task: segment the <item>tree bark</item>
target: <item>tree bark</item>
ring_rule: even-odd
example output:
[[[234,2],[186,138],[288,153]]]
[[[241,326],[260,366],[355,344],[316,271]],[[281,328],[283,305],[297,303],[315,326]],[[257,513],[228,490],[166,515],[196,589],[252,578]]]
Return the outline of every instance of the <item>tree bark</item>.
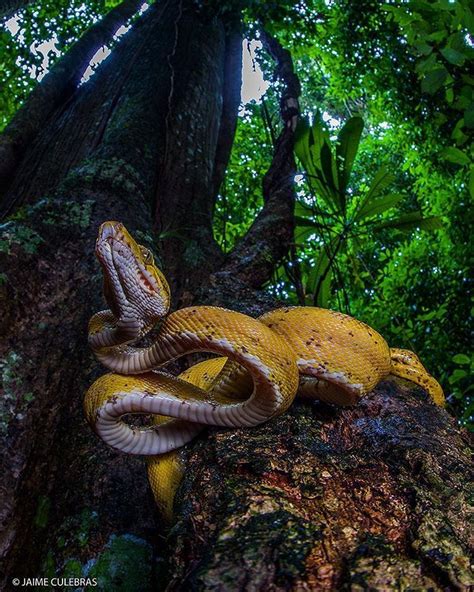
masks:
[[[171,582],[167,590],[247,591],[252,590],[468,590],[474,582],[470,568],[472,533],[468,526],[472,513],[469,508],[473,478],[466,434],[460,432],[454,420],[443,410],[433,405],[419,388],[401,379],[389,378],[353,408],[338,409],[319,403],[296,402],[287,414],[257,428],[227,431],[213,429],[187,451],[187,473],[178,495],[175,509],[177,520],[169,537]]]
[[[114,33],[136,13],[142,4],[142,0],[125,0],[109,12],[102,20],[90,27],[35,88],[30,95],[26,103],[21,107],[0,137],[0,184],[4,192],[12,182],[12,175],[25,155],[29,147],[50,117],[58,117],[57,110],[62,108],[77,90],[80,81],[90,61],[98,49],[111,41]],[[0,217],[8,215],[14,207],[22,203],[14,186],[4,196],[0,205]]]
[[[189,137],[183,137],[183,153],[191,154],[191,146],[199,155],[199,162],[212,180],[217,131],[212,142],[202,130],[200,118],[209,112],[209,100],[221,101],[225,58],[224,26],[217,16],[208,21],[192,8],[192,3],[172,1],[152,6],[121,42],[94,77],[71,97],[69,102],[46,123],[19,166],[13,182],[25,206],[2,227],[1,244],[2,359],[3,393],[1,412],[3,446],[1,496],[1,532],[2,582],[9,589],[12,577],[73,574],[86,565],[101,578],[101,589],[112,590],[126,570],[128,586],[138,590],[151,588],[156,578],[157,552],[162,546],[160,531],[142,460],[117,454],[101,445],[84,422],[81,403],[85,390],[102,371],[87,347],[87,322],[92,313],[104,307],[101,295],[101,273],[92,253],[98,226],[105,219],[121,219],[147,246],[154,247],[152,207],[158,185],[170,182],[162,165],[169,142],[166,119],[171,105],[175,117],[181,109],[195,109],[189,119]],[[166,63],[176,49],[176,33],[173,26],[183,14],[189,39],[191,30],[209,47],[206,59],[215,63],[210,74],[203,68],[201,111],[183,95],[172,95],[171,89],[186,88],[188,70],[177,71],[172,81]],[[214,195],[198,197],[210,212]],[[181,52],[196,52],[198,47],[187,44]],[[187,56],[176,53],[183,62]]]
[[[164,271],[173,284],[175,303],[217,304],[257,316],[277,304],[262,287],[286,251],[293,232],[292,122],[299,89],[290,83],[289,56],[273,47],[288,92],[282,108],[285,123],[263,188],[265,205],[248,234],[230,255],[224,256],[212,238],[212,213],[223,169],[228,159],[238,108],[238,85],[233,82],[231,68],[241,68],[238,56],[239,20],[233,14],[199,10],[191,0],[170,0],[154,5],[135,24],[95,75],[46,120],[18,166],[11,185],[23,206],[0,230],[1,363],[3,386],[0,421],[4,457],[2,461],[0,546],[3,586],[10,590],[13,577],[96,576],[99,590],[203,589],[216,590],[317,590],[340,586],[357,589],[462,589],[467,587],[467,470],[466,444],[451,418],[431,404],[420,390],[388,381],[354,409],[339,410],[298,402],[287,415],[252,430],[210,430],[186,448],[189,468],[176,502],[176,522],[169,533],[159,519],[147,484],[144,460],[112,452],[92,434],[83,417],[82,400],[85,390],[102,372],[87,346],[87,320],[102,307],[100,270],[92,254],[98,225],[105,219],[120,219],[149,248],[159,243]]]

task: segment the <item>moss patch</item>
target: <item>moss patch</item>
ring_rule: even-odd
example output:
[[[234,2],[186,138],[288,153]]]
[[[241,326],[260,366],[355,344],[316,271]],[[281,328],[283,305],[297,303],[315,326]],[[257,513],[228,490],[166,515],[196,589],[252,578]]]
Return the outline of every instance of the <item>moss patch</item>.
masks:
[[[7,433],[10,421],[15,418],[19,420],[23,419],[26,411],[34,399],[33,393],[26,390],[22,376],[22,367],[24,371],[24,366],[21,355],[12,350],[4,358],[0,359],[0,377],[3,390],[3,396],[0,400],[0,435],[4,437]]]
[[[97,578],[97,590],[124,592],[146,591],[152,589],[151,581],[152,575],[152,548],[146,541],[132,535],[125,534],[120,536],[112,535],[109,540],[104,550],[97,558],[86,565],[82,574],[92,578]]]
[[[38,502],[37,509],[34,521],[35,525],[39,528],[45,528],[48,522],[50,508],[51,506],[51,502],[49,498],[45,496],[40,496]]]

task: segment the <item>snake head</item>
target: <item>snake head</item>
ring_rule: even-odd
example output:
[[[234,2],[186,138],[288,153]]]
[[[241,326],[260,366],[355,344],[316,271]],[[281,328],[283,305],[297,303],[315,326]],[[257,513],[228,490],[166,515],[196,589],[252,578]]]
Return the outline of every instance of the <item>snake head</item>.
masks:
[[[150,328],[161,318],[167,314],[170,304],[170,289],[164,276],[155,264],[151,252],[143,246],[137,243],[121,222],[113,221],[106,221],[100,227],[96,244],[96,255],[102,267],[104,275],[104,296],[119,325],[129,326],[134,324],[141,331]]]

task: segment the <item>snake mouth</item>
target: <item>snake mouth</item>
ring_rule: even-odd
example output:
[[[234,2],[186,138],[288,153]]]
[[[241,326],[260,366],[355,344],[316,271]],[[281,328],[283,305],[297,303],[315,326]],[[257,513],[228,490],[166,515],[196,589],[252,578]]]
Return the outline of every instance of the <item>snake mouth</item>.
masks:
[[[96,255],[115,288],[118,282],[125,297],[131,288],[134,292],[138,288],[153,296],[159,295],[160,289],[155,279],[147,270],[145,264],[141,261],[142,255],[139,246],[129,234],[121,222],[108,221],[101,224],[96,244]],[[129,273],[130,268],[134,268],[134,274]]]

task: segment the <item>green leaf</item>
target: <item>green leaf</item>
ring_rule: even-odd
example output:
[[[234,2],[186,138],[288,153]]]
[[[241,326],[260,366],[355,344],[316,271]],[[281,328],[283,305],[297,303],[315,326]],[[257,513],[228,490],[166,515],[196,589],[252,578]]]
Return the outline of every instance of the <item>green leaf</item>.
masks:
[[[429,34],[426,38],[428,40],[433,41],[437,43],[441,41],[445,38],[447,33],[446,29],[442,29]]]
[[[392,228],[404,231],[409,231],[418,228],[422,230],[431,230],[438,229],[443,227],[442,220],[436,216],[429,216],[425,218],[421,212],[413,212],[408,214],[405,214],[395,219],[383,221],[373,225],[371,228],[377,230],[388,228]]]
[[[446,80],[448,76],[448,72],[445,67],[440,67],[435,69],[428,72],[423,79],[421,85],[422,92],[430,94],[434,94],[442,87]]]
[[[319,252],[316,259],[316,265],[310,269],[308,276],[307,287],[307,292],[315,294],[315,290],[318,289],[318,281],[321,277],[327,271],[329,263],[329,259],[326,252],[326,250],[323,246]]]
[[[369,201],[366,201],[363,207],[358,212],[355,218],[357,220],[361,220],[382,213],[395,206],[398,202],[404,198],[404,194],[394,193],[379,197],[377,196]]]
[[[474,199],[474,167],[473,167],[470,172],[469,185],[469,191],[472,198]]]
[[[328,230],[328,226],[319,222],[317,222],[308,218],[296,216],[294,217],[295,223],[298,227],[309,227],[319,229]]]
[[[294,210],[295,216],[302,216],[300,217],[312,216],[314,213],[312,208],[304,203],[300,202],[302,201],[297,200],[295,204],[295,208]]]
[[[474,128],[474,102],[471,102],[464,112],[464,120],[466,127],[470,128]]]
[[[322,157],[322,149],[325,144],[329,145],[329,135],[320,118],[319,112],[316,117],[313,125],[310,129],[309,146],[312,162],[315,168],[322,172],[323,170],[321,161]]]
[[[440,50],[440,52],[446,60],[450,63],[454,65],[461,66],[465,62],[466,56],[462,53],[450,47],[447,47]]]
[[[458,382],[467,376],[467,372],[465,370],[459,369],[455,369],[452,375],[450,376],[449,376],[448,380],[450,384],[454,384]]]
[[[451,34],[448,39],[446,45],[447,47],[451,48],[460,52],[468,51],[470,49],[466,43],[465,37],[465,33],[461,31],[458,31]]]
[[[315,234],[315,230],[310,227],[305,227],[299,226],[295,228],[294,239],[295,245],[302,247],[307,246],[308,241],[311,236]]]
[[[316,175],[316,172],[313,166],[310,149],[310,128],[306,119],[301,118],[298,122],[295,132],[295,139],[294,150],[297,157],[299,159],[307,173],[311,175]]]
[[[313,303],[323,307],[327,305],[327,301],[329,297],[332,278],[332,273],[330,261],[340,237],[334,237],[331,241],[320,249],[315,267],[311,269],[308,275],[307,292],[313,293]]]
[[[338,208],[339,204],[338,195],[335,189],[334,182],[331,186],[330,180],[333,178],[332,171],[332,162],[329,162],[329,182],[323,170],[322,159],[323,146],[327,145],[325,151],[325,170],[328,165],[327,151],[329,148],[329,157],[331,157],[329,146],[329,134],[324,128],[318,112],[314,124],[311,128],[306,120],[299,121],[295,135],[295,153],[302,165],[308,175],[307,180],[309,185],[317,194],[323,198],[327,205]]]
[[[327,308],[331,291],[332,277],[332,270],[333,269],[329,268],[321,284],[318,292],[314,301],[314,305],[323,308]]]
[[[393,174],[389,172],[386,166],[382,166],[375,175],[370,187],[366,194],[362,199],[357,209],[359,211],[365,208],[366,204],[371,202],[371,201],[379,196],[383,191],[395,178]],[[356,214],[355,219],[358,219],[358,214]]]
[[[324,142],[321,148],[320,157],[321,155],[321,168],[326,182],[331,192],[335,194],[337,191],[337,177],[334,173],[335,169],[333,161],[333,158],[330,146],[328,142]]]
[[[422,59],[418,60],[417,65],[416,63],[415,69],[418,74],[425,74],[430,71],[440,66],[436,58],[436,54],[432,53],[429,57]]]
[[[337,211],[341,211],[341,205],[339,197],[336,164],[333,159],[330,144],[329,134],[322,121],[319,112],[315,118],[315,122],[310,130],[310,151],[313,165],[316,170],[317,179],[315,183],[316,189],[329,205]]]
[[[433,47],[428,44],[424,42],[419,42],[421,43],[416,43],[414,46],[417,51],[422,55],[428,56],[427,55],[431,54]]]
[[[440,156],[449,162],[463,166],[471,163],[469,156],[459,149],[455,147],[446,147],[440,154]]]
[[[452,361],[460,365],[469,365],[471,361],[469,356],[468,356],[464,354],[455,354],[457,355],[453,356]]]
[[[461,118],[457,123],[453,130],[451,134],[451,138],[455,140],[458,147],[467,141],[468,137],[463,131],[464,123],[464,118]]]
[[[338,142],[336,150],[336,155],[338,171],[339,189],[341,193],[345,192],[348,184],[353,165],[358,149],[364,125],[364,120],[360,117],[352,117],[345,123],[338,136]]]

